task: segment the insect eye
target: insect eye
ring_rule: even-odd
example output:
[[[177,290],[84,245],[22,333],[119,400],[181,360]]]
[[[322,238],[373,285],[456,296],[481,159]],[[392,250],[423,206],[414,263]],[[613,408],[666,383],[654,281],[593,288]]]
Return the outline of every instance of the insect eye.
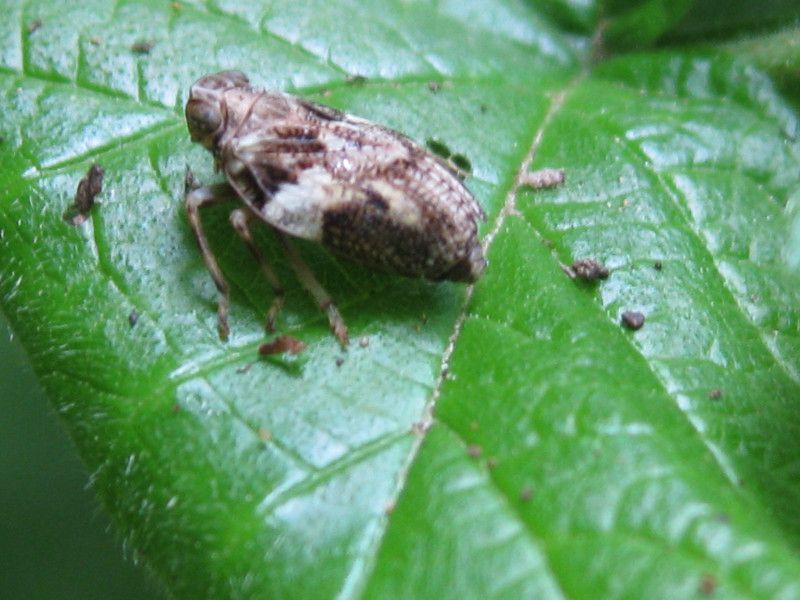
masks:
[[[222,116],[220,110],[206,102],[196,101],[191,101],[187,104],[186,111],[186,117],[189,128],[194,137],[202,137],[215,132],[221,126],[222,120]]]

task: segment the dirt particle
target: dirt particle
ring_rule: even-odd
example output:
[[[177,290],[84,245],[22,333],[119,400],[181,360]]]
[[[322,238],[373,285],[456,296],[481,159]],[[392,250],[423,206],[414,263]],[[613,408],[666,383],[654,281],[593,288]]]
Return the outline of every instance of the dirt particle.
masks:
[[[43,21],[37,18],[29,22],[26,27],[26,31],[28,35],[32,34],[43,26]]]
[[[533,488],[529,485],[525,485],[520,491],[520,501],[524,503],[528,502],[532,499],[533,495]]]
[[[661,260],[656,260],[653,265],[654,269],[658,271],[661,271],[663,268],[663,264]]]
[[[344,358],[342,357],[336,357],[335,362],[335,363],[337,367],[341,367],[342,366],[344,362]]]
[[[104,175],[104,169],[97,164],[93,164],[89,169],[85,177],[80,180],[74,198],[73,204],[64,212],[63,217],[64,221],[73,226],[77,226],[86,221],[95,202],[95,197],[102,192],[102,187]]]
[[[722,390],[718,388],[711,390],[708,394],[708,398],[713,400],[717,400],[721,398],[723,394]]]
[[[305,345],[302,341],[287,335],[280,335],[270,342],[261,345],[258,351],[260,355],[267,356],[286,353],[294,355],[298,354],[305,349]]]
[[[130,327],[133,328],[137,323],[139,319],[139,313],[134,309],[132,309],[128,316],[128,322]]]
[[[588,282],[593,282],[602,279],[606,279],[609,275],[609,270],[601,263],[593,259],[580,259],[575,261],[570,265],[559,264],[563,270],[572,280],[579,279]]]
[[[146,40],[138,40],[131,45],[131,51],[137,54],[146,55],[150,53],[155,46],[155,42],[151,40]]]
[[[89,41],[92,45],[96,46],[100,46],[102,43],[102,39],[96,36],[89,37]]]
[[[236,371],[237,374],[246,374],[252,367],[254,363],[251,362],[237,368]]]
[[[434,81],[429,81],[427,85],[428,89],[432,92],[435,93],[441,90],[442,86],[440,82]]]
[[[345,82],[349,85],[359,86],[360,85],[364,85],[369,79],[365,76],[357,74],[352,74],[354,75],[349,75],[345,78]]]
[[[534,189],[550,189],[564,184],[565,180],[565,172],[563,168],[547,168],[524,173],[521,178],[520,184]]]
[[[467,446],[467,453],[470,457],[474,458],[478,458],[482,455],[483,451],[482,447],[476,444],[472,444]]]
[[[644,325],[645,321],[645,315],[640,312],[634,311],[627,311],[622,314],[621,320],[623,325],[632,330],[639,330]]]
[[[716,577],[712,574],[708,573],[704,573],[701,577],[698,586],[698,590],[702,595],[708,596],[712,595],[715,591],[717,587],[717,581]]]

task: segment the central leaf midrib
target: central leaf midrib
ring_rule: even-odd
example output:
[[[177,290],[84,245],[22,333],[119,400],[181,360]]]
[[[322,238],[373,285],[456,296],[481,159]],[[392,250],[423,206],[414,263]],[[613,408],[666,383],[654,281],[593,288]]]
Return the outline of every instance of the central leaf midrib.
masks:
[[[457,343],[461,328],[468,315],[470,302],[476,284],[471,284],[467,290],[462,307],[454,323],[454,327],[442,356],[440,371],[430,397],[423,408],[420,421],[422,425],[405,464],[401,467],[393,499],[397,502],[405,489],[407,479],[424,441],[429,428],[438,423],[432,415],[448,370],[448,363]],[[484,254],[488,255],[489,250],[505,219],[513,209],[517,193],[522,184],[524,175],[530,167],[547,126],[564,103],[566,96],[588,73],[582,71],[565,85],[563,89],[553,94],[550,106],[533,134],[527,151],[517,170],[516,175],[495,218],[495,222],[484,240]],[[349,586],[352,594],[351,598],[361,598],[372,575],[390,523],[391,514],[383,518],[383,526],[378,529],[374,542],[370,545],[371,551],[367,558],[368,562],[358,583]],[[535,542],[536,533],[530,530],[530,525],[523,520],[521,524]],[[345,600],[340,593],[339,600]]]

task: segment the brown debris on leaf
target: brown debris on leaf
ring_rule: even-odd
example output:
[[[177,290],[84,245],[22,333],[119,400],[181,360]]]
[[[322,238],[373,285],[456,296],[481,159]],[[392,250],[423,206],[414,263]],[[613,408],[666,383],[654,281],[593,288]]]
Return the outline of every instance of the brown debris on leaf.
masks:
[[[525,186],[535,189],[550,189],[562,185],[565,181],[565,172],[563,168],[553,169],[552,167],[528,172],[523,174],[520,183]]]
[[[635,330],[641,329],[645,322],[645,315],[640,312],[634,311],[627,311],[623,313],[621,318],[622,322],[628,329]]]
[[[33,33],[42,27],[43,21],[37,18],[29,22],[26,27],[26,31],[28,35]]]
[[[572,279],[578,279],[589,282],[593,282],[599,279],[606,279],[609,275],[609,270],[601,263],[593,259],[580,259],[573,262],[572,265],[560,265],[563,271]]]
[[[349,75],[345,78],[345,82],[349,85],[363,85],[368,82],[368,77],[358,74],[352,74],[354,75]]]
[[[717,588],[718,584],[716,577],[710,573],[704,573],[701,577],[698,586],[698,592],[704,596],[709,596],[713,594]]]
[[[270,342],[263,344],[259,347],[259,354],[263,356],[267,356],[286,353],[294,355],[298,354],[305,349],[305,345],[302,341],[287,335],[280,335]]]
[[[80,180],[74,198],[73,204],[64,212],[63,217],[64,221],[73,226],[77,226],[83,223],[88,218],[95,201],[95,197],[102,192],[102,187],[104,175],[104,169],[97,164],[93,164],[89,169],[85,177]]]
[[[149,54],[155,46],[155,42],[151,40],[137,40],[131,47],[131,51],[137,54],[144,55]]]

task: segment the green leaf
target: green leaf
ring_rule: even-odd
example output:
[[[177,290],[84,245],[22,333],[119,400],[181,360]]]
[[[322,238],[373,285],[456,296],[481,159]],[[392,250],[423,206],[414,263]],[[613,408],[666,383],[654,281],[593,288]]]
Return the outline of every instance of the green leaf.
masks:
[[[242,2],[90,2],[65,8],[43,1],[8,3],[0,38],[0,299],[92,474],[91,482],[132,549],[174,597],[477,597],[670,597],[800,597],[798,450],[800,445],[800,277],[784,265],[800,174],[797,116],[762,73],[725,55],[690,50],[626,55],[583,69],[589,40],[559,31],[533,6],[495,0],[455,3]],[[226,207],[204,213],[209,235],[233,288],[230,341],[221,343],[216,332],[215,291],[192,240],[182,207],[183,172],[188,163],[202,182],[218,181],[209,155],[190,143],[181,114],[189,84],[205,72],[240,67],[258,84],[289,90],[399,129],[421,142],[434,138],[473,166],[467,183],[490,216],[482,231],[491,265],[475,287],[412,281],[363,271],[305,243],[300,249],[334,295],[357,343],[343,355],[266,230],[258,238],[287,287],[287,303],[277,326],[309,345],[299,361],[258,360],[271,291],[227,224]],[[70,228],[61,218],[84,172],[95,161],[106,170],[103,192],[85,225]],[[612,269],[608,279],[593,286],[569,280],[558,265],[595,257]],[[521,184],[529,168],[565,168],[565,186],[532,192]],[[646,314],[646,325],[635,333],[619,326],[620,314],[630,309]]]

